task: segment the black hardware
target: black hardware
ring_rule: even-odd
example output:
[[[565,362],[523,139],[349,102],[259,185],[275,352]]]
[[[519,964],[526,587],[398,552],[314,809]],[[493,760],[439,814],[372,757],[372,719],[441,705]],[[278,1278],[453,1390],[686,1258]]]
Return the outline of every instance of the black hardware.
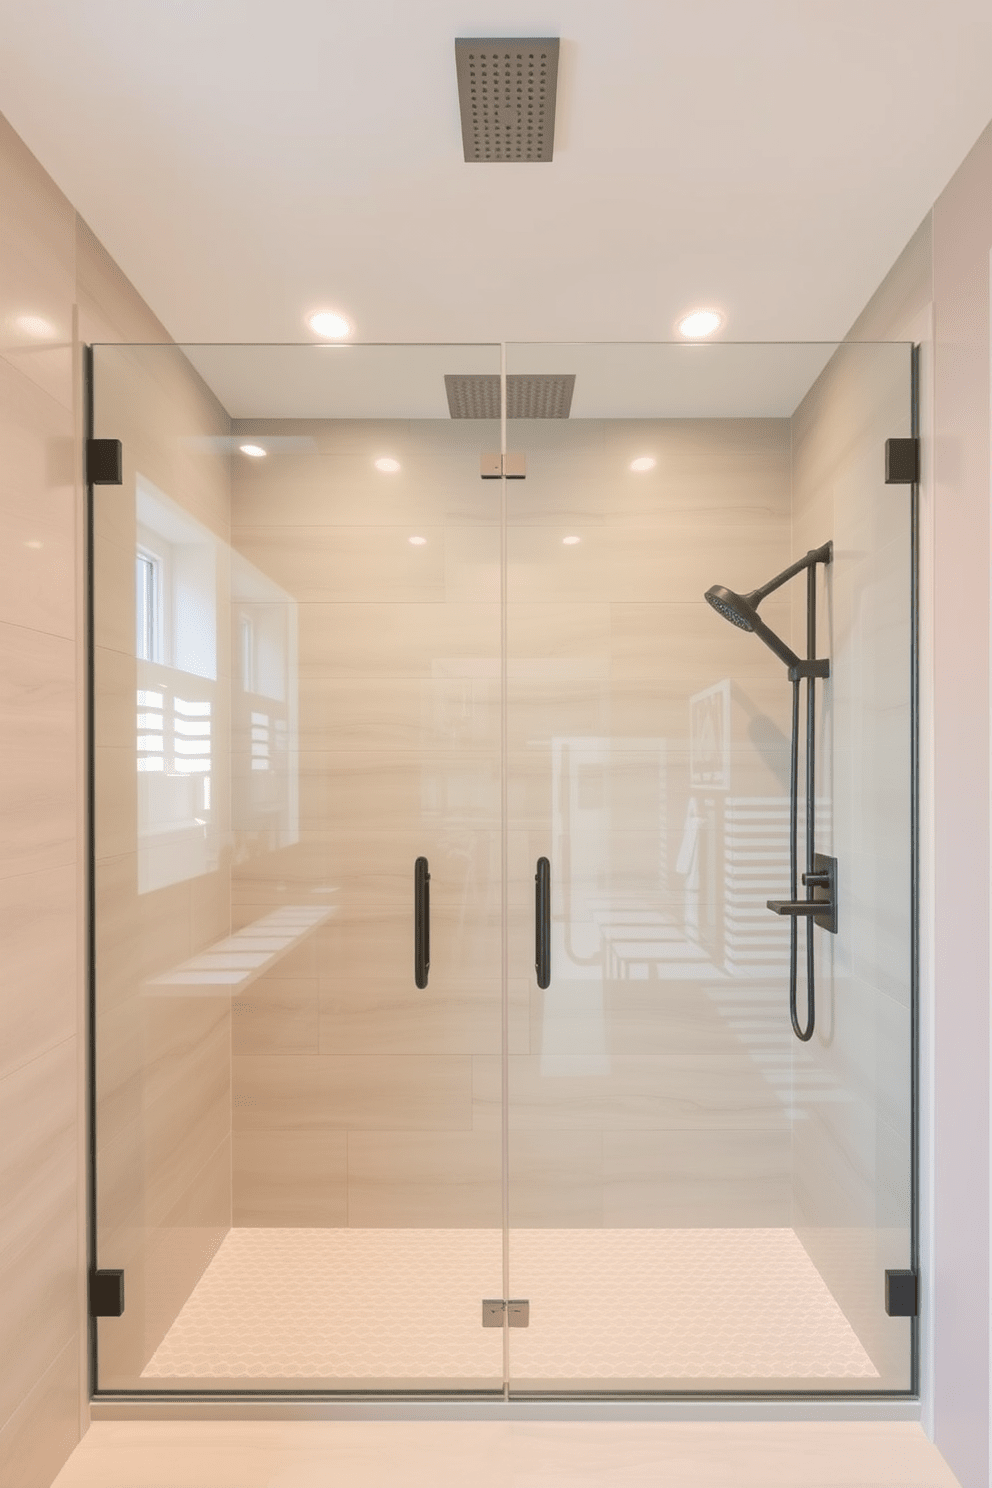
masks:
[[[890,1317],[918,1317],[918,1274],[911,1270],[886,1270],[885,1272],[885,1310]]]
[[[536,935],[535,950],[536,954],[535,965],[538,986],[545,990],[550,984],[550,863],[548,857],[540,857],[537,862],[537,869],[535,877],[535,929]]]
[[[124,1312],[124,1272],[121,1268],[110,1270],[96,1270],[90,1273],[89,1296],[89,1312],[92,1317],[121,1317]]]
[[[778,915],[813,919],[815,924],[833,934],[837,934],[837,859],[814,852],[814,871],[802,873],[801,880],[805,888],[814,890],[813,897],[802,900],[767,900],[767,907]]]
[[[790,681],[795,682],[801,679],[808,679],[817,678],[827,680],[830,676],[830,663],[828,659],[811,659],[804,661],[800,661],[789,667],[788,676]]]
[[[885,448],[885,483],[890,484],[916,484],[919,480],[920,450],[920,440],[915,437],[886,439]]]
[[[86,444],[86,478],[89,485],[121,485],[123,481],[122,448],[121,441],[113,439],[88,438]]]
[[[415,983],[418,989],[427,988],[430,965],[430,878],[428,860],[422,856],[416,859],[414,867],[415,968]]]

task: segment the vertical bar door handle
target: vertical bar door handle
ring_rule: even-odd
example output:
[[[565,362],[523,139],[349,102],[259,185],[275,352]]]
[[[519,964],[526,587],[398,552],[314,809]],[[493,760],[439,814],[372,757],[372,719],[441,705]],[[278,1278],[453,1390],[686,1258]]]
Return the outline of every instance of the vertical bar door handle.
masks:
[[[415,983],[418,989],[427,988],[430,965],[430,879],[428,859],[421,856],[416,859],[414,867],[415,971]]]
[[[537,869],[535,877],[535,917],[536,937],[535,950],[536,954],[535,965],[538,986],[543,989],[550,985],[550,863],[548,857],[540,857],[537,862]]]

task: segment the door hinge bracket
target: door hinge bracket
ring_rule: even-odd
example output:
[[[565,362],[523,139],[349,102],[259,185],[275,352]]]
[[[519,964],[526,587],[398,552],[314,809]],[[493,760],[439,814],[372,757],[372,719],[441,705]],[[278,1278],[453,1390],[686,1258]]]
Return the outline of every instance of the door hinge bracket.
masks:
[[[529,1300],[513,1299],[506,1301],[499,1299],[484,1299],[482,1303],[482,1326],[490,1328],[503,1328],[505,1319],[507,1327],[525,1328],[529,1326]]]
[[[919,480],[920,454],[920,440],[916,437],[886,439],[885,447],[885,484],[916,484]]]
[[[86,480],[89,485],[119,485],[123,484],[122,449],[121,441],[115,439],[89,438],[86,444]]]
[[[526,475],[526,455],[521,452],[502,454],[498,452],[491,452],[480,455],[480,474],[482,479],[498,479],[502,477],[509,479],[524,479]]]
[[[124,1272],[121,1268],[109,1270],[95,1270],[90,1273],[89,1290],[89,1312],[92,1317],[121,1317],[124,1312]]]
[[[919,1309],[918,1284],[918,1274],[912,1270],[885,1270],[885,1310],[890,1317],[917,1317]]]

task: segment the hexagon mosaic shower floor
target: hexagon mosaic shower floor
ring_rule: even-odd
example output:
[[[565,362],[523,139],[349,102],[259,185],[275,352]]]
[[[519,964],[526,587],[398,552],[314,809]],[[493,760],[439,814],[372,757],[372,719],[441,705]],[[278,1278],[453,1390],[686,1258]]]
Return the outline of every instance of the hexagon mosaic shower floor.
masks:
[[[870,1380],[878,1373],[800,1242],[791,1229],[518,1230],[511,1234],[511,1296],[530,1299],[530,1327],[510,1332],[512,1374],[528,1380],[611,1381],[831,1379]],[[502,1295],[500,1231],[421,1229],[243,1229],[231,1229],[142,1375],[145,1379],[301,1382],[370,1380],[383,1388],[430,1381],[491,1388],[502,1376],[502,1330],[481,1327],[481,1298]]]

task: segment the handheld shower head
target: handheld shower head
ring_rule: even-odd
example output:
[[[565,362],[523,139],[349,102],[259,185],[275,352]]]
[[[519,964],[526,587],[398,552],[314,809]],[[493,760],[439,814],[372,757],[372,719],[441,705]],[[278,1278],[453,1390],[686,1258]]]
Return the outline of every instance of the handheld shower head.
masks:
[[[814,567],[817,562],[828,563],[832,558],[832,543],[827,543],[818,549],[810,550],[806,555],[763,586],[743,596],[720,585],[715,585],[706,591],[704,598],[721,616],[740,629],[757,635],[790,670],[801,665],[800,659],[793,650],[764,623],[758,613],[757,607],[764,598],[800,572]]]
[[[714,585],[704,593],[706,601],[724,618],[742,630],[749,632],[755,631],[755,622],[758,618],[752,605],[743,597],[721,585]]]

